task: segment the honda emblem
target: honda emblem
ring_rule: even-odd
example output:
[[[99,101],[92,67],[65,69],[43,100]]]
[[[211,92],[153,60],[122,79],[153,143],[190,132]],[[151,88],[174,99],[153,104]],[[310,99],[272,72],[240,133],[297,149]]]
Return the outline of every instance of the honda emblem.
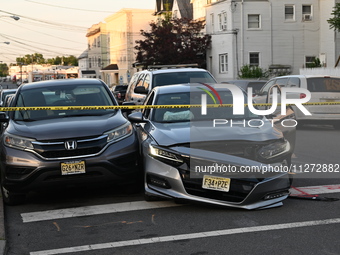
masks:
[[[75,150],[77,147],[77,142],[73,140],[71,141],[67,141],[65,142],[65,146],[66,150]]]

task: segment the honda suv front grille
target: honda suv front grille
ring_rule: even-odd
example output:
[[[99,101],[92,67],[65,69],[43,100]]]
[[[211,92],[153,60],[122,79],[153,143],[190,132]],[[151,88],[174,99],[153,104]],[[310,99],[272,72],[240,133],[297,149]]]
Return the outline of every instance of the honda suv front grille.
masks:
[[[85,138],[76,138],[64,140],[50,141],[46,141],[32,142],[34,146],[34,151],[44,158],[48,159],[52,159],[72,157],[78,157],[91,155],[99,153],[107,144],[107,135],[97,137],[92,137],[84,139]],[[70,141],[75,142],[76,146],[74,149],[73,145],[69,150],[65,144]]]

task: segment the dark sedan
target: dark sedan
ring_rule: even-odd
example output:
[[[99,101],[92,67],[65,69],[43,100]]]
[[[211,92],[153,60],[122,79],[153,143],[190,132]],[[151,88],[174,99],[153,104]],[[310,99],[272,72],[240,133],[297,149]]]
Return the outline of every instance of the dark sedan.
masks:
[[[5,204],[17,204],[23,202],[27,193],[33,190],[65,188],[79,184],[95,185],[106,182],[111,183],[135,183],[140,175],[137,166],[137,140],[131,124],[123,116],[120,110],[104,108],[92,109],[86,106],[113,106],[117,104],[107,85],[100,80],[92,79],[69,79],[65,80],[44,81],[20,85],[12,103],[11,107],[46,107],[46,109],[34,110],[22,108],[8,113],[9,116],[2,112],[1,121],[9,123],[2,135],[0,147],[1,187]],[[67,106],[76,106],[69,109],[63,107]]]
[[[172,198],[180,200],[186,200],[247,209],[265,208],[282,205],[282,201],[288,197],[291,180],[287,171],[295,145],[295,127],[280,127],[280,117],[271,120],[254,114],[245,107],[244,115],[234,115],[231,107],[216,107],[208,108],[204,114],[201,107],[194,107],[201,104],[202,95],[209,95],[206,103],[214,105],[217,101],[216,96],[224,104],[233,104],[232,92],[227,89],[225,84],[190,84],[155,87],[146,99],[145,104],[151,106],[160,107],[130,114],[127,118],[132,122],[137,123],[136,127],[140,143],[140,150],[144,165],[145,173],[145,200],[153,200],[159,198]],[[288,117],[295,116],[291,111],[287,111]],[[193,107],[185,108],[188,104]]]

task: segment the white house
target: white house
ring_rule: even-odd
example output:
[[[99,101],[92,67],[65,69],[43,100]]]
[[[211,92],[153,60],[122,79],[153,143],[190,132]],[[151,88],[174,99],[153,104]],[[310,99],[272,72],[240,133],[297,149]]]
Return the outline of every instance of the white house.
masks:
[[[237,78],[240,68],[245,65],[255,65],[267,70],[272,70],[273,75],[285,73],[298,74],[300,69],[319,58],[324,66],[333,66],[340,55],[339,35],[330,29],[327,21],[331,16],[332,9],[338,1],[334,0],[306,0],[302,2],[275,0],[227,0],[213,1],[205,0],[206,22],[206,32],[212,36],[212,44],[207,55],[207,67],[219,81]],[[194,17],[201,16],[195,14],[195,4],[205,2],[201,0],[194,0]]]

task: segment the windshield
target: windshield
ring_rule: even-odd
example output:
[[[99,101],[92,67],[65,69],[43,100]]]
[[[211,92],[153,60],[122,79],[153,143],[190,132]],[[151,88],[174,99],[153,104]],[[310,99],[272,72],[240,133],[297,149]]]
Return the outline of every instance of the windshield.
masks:
[[[108,106],[115,105],[104,86],[90,84],[92,85],[62,86],[46,87],[27,90],[22,90],[18,96],[16,101],[14,107],[41,107],[48,106],[46,107],[69,106]],[[16,111],[14,114],[14,120],[36,120],[48,118],[57,118],[74,116],[93,115],[102,115],[114,112],[115,110],[111,109],[77,110],[66,110],[55,109],[51,110],[26,110]]]
[[[201,114],[201,107],[192,107],[190,108],[171,108],[167,109],[163,108],[159,109],[154,109],[151,119],[156,122],[178,122],[201,121],[211,120],[218,119],[231,119],[235,120],[252,119],[260,119],[260,116],[254,114],[249,111],[248,107],[245,107],[245,115],[233,115],[233,107],[208,107],[206,116]],[[156,99],[155,105],[201,105],[201,100],[202,92],[185,92],[183,93],[172,93],[159,95]],[[233,104],[233,100],[232,95],[229,91],[218,91],[223,104]],[[208,96],[207,99],[207,104],[215,104],[212,98]],[[245,102],[247,102],[245,95]]]
[[[155,74],[153,77],[153,81],[154,87],[159,86],[175,84],[197,83],[216,83],[215,79],[207,72],[201,71],[203,72],[191,72],[187,72],[165,73]]]
[[[321,77],[323,78],[308,78],[307,81],[308,90],[311,92],[340,92],[340,78],[327,78]]]

